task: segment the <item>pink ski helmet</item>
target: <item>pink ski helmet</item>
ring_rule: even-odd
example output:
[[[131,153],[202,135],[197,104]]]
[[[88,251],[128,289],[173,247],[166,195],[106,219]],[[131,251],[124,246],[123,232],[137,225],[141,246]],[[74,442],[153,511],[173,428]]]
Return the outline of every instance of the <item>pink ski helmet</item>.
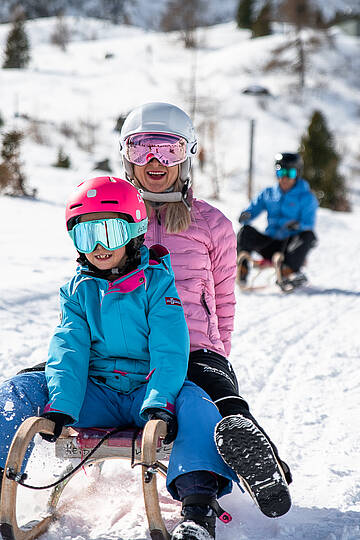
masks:
[[[126,180],[118,178],[106,176],[107,177],[98,177],[86,180],[77,186],[68,199],[66,206],[66,221],[67,229],[71,230],[76,223],[76,218],[85,214],[97,212],[116,212],[126,214],[132,217],[135,223],[145,220],[147,216],[145,204],[139,192],[133,184]]]

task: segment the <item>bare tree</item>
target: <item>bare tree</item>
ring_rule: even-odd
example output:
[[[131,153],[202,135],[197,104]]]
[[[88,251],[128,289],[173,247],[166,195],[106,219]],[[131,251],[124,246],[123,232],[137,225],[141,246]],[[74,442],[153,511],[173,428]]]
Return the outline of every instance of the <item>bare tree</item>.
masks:
[[[196,48],[198,44],[196,28],[203,25],[203,15],[206,11],[206,0],[170,0],[168,4],[167,9],[161,20],[161,29],[166,32],[175,31],[180,31],[182,35],[182,39],[186,48]]]
[[[299,77],[299,85],[302,90],[305,86],[305,79],[307,63],[307,58],[304,40],[302,34],[302,30],[307,27],[322,29],[326,29],[322,20],[320,12],[314,8],[309,0],[284,0],[281,5],[278,15],[279,19],[294,25],[296,36],[294,41],[288,44],[295,47],[297,52],[297,59],[294,67]]]
[[[22,164],[20,156],[20,147],[23,136],[23,132],[13,130],[4,134],[2,144],[1,155],[2,161],[0,164],[0,192],[10,195],[29,195],[25,187],[25,176],[22,171]]]
[[[50,40],[52,44],[59,46],[61,50],[65,52],[68,44],[70,40],[70,31],[68,26],[62,14],[58,14],[56,18],[54,29],[50,37]]]

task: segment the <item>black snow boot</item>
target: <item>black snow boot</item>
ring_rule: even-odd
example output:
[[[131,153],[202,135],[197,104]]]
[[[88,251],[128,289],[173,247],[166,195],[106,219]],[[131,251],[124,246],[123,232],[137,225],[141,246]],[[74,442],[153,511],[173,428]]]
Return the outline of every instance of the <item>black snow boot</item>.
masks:
[[[195,496],[185,497],[182,503],[182,513],[183,518],[173,531],[171,538],[173,540],[214,540],[215,536],[216,514],[210,500],[208,502],[211,504],[202,504],[201,499],[208,499],[208,497]],[[213,504],[217,504],[216,499],[214,499]]]
[[[215,441],[219,452],[226,464],[232,468],[245,488],[265,515],[269,517],[277,517],[287,513],[291,506],[291,500],[283,469],[277,459],[270,443],[266,436],[250,419],[239,414],[225,417],[215,427]]]

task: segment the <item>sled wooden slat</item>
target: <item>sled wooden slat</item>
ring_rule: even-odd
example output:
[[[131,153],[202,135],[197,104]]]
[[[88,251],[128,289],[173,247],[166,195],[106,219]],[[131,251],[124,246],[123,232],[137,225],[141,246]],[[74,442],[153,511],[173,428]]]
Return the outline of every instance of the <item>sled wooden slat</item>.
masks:
[[[16,515],[16,500],[18,484],[15,481],[8,479],[5,473],[9,468],[20,473],[25,453],[33,437],[40,432],[51,434],[53,433],[54,425],[52,421],[39,417],[32,417],[25,420],[19,428],[12,442],[5,467],[1,492],[0,517],[1,528],[0,530],[4,540],[31,540],[36,538],[47,530],[53,518],[53,515],[44,516],[40,521],[32,522],[25,526],[19,528]]]
[[[142,469],[142,482],[145,506],[147,516],[148,520],[150,533],[152,540],[170,540],[170,535],[166,528],[162,518],[159,503],[156,475],[157,474],[143,464]],[[156,443],[160,437],[166,437],[166,423],[160,420],[152,420],[147,423],[144,429],[142,443],[142,462],[147,465],[153,465],[156,461]]]
[[[146,425],[142,433],[134,429],[125,430],[114,436],[114,440],[108,439],[91,457],[85,465],[100,463],[108,459],[121,458],[131,459],[137,457],[143,463],[150,466],[169,457],[172,448],[163,446],[159,439],[166,436],[166,423],[160,420],[151,420]],[[10,479],[4,473],[1,492],[0,515],[0,530],[3,540],[33,540],[45,532],[56,517],[55,509],[64,488],[72,477],[56,487],[51,493],[48,505],[48,513],[37,521],[33,521],[21,527],[17,523],[16,507],[18,483]],[[17,473],[21,471],[23,460],[28,446],[35,435],[39,432],[53,434],[54,423],[49,420],[39,417],[31,417],[24,421],[18,430],[11,445],[5,467],[5,472],[10,468]],[[161,515],[155,472],[152,468],[142,465],[142,480],[145,508],[152,540],[169,540],[170,538]],[[64,429],[62,436],[56,443],[56,456],[68,459],[85,457],[107,431],[96,430],[81,430],[80,435],[71,429]],[[167,469],[165,465],[161,464],[161,469],[155,469],[165,476]],[[98,431],[97,436],[92,438],[91,431]]]

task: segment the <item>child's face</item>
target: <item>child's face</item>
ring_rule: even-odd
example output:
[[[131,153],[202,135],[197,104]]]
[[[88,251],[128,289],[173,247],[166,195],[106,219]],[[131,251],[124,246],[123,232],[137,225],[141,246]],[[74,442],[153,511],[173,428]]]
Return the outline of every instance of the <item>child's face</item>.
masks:
[[[84,254],[89,262],[100,270],[109,270],[121,266],[125,261],[126,255],[125,250],[125,246],[115,250],[108,250],[98,243],[93,252]],[[117,213],[113,212],[105,212],[101,213],[93,213],[80,216],[79,222],[89,221],[99,219],[110,219],[119,217]]]
[[[146,190],[156,193],[162,193],[173,185],[177,179],[179,171],[179,166],[177,165],[171,167],[167,167],[159,162],[157,159],[153,158],[150,162],[142,166],[134,165],[134,173],[137,179]]]

